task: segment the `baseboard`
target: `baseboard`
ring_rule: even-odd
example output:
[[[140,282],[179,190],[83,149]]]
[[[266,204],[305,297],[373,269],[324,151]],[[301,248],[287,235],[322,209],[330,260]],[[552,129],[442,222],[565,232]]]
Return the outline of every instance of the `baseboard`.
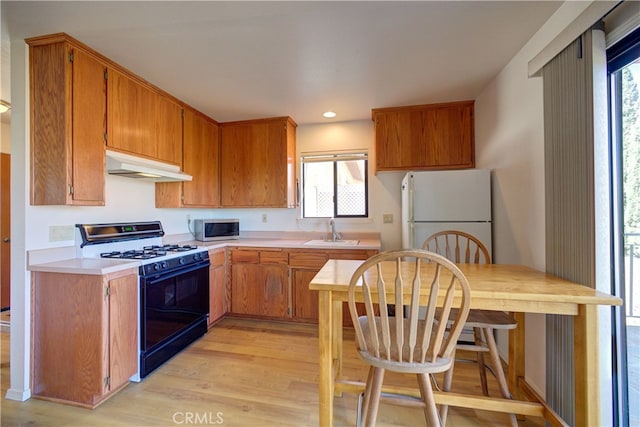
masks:
[[[25,390],[21,390],[11,389],[12,388],[8,389],[5,397],[9,400],[21,401],[25,401],[31,398],[31,391],[29,388]]]

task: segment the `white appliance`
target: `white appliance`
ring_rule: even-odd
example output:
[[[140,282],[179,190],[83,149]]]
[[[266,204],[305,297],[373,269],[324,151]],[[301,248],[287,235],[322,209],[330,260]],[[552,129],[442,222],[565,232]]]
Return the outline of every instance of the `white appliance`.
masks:
[[[491,193],[490,180],[490,171],[481,169],[411,172],[407,173],[402,182],[402,248],[420,248],[427,237],[437,232],[447,230],[460,230],[476,236],[487,248],[492,255]]]

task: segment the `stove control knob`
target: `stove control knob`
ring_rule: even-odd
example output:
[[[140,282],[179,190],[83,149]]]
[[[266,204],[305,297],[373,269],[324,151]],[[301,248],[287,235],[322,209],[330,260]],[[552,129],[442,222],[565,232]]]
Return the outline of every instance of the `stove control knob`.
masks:
[[[181,264],[181,265],[185,264],[186,261],[185,258],[180,258],[179,260],[179,264]]]
[[[201,260],[202,259],[202,255],[199,253],[194,254],[194,257],[193,257],[195,261]]]
[[[164,269],[168,268],[168,263],[165,261],[164,260],[161,264],[161,267]]]
[[[153,266],[153,269],[156,271],[160,270],[161,266],[159,263],[155,263]]]

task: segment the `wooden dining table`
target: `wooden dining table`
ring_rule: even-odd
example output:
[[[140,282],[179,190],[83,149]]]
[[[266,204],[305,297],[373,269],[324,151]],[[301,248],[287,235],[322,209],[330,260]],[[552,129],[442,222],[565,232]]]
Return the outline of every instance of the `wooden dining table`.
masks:
[[[597,309],[599,305],[613,306],[623,304],[621,299],[585,286],[521,265],[481,264],[457,264],[470,283],[471,291],[471,308],[506,311],[513,314],[519,326],[509,332],[509,349],[508,380],[513,399],[507,399],[449,392],[434,392],[437,404],[543,417],[553,425],[565,425],[563,421],[553,410],[525,381],[525,313],[559,314],[574,316],[574,348],[575,416],[576,426],[602,426],[599,408],[598,359],[599,349],[597,319]],[[343,377],[342,364],[343,337],[342,311],[350,280],[354,272],[364,261],[360,260],[329,260],[310,282],[309,289],[319,292],[319,426],[324,427],[332,426],[334,397],[346,392],[360,393],[364,388],[364,384]],[[418,390],[400,390],[396,388],[385,390],[420,397]]]

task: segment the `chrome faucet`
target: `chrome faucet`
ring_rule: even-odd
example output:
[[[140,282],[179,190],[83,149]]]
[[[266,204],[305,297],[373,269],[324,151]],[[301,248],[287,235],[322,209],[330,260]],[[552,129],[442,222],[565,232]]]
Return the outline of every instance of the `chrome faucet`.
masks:
[[[329,222],[329,223],[331,230],[331,241],[335,242],[341,239],[341,237],[340,233],[337,232],[335,226],[335,222],[333,218],[331,218]]]

